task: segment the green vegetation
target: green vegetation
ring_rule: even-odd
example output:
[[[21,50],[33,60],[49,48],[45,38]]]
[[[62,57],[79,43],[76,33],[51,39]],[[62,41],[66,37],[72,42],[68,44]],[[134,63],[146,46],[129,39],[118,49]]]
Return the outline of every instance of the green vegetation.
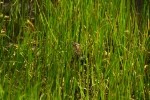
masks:
[[[150,56],[150,44],[148,30],[149,9],[148,0],[144,3],[142,11],[142,16],[138,16],[135,11],[134,3],[131,4],[130,0],[52,0],[52,2],[49,0],[22,0],[21,2],[18,0],[12,0],[8,7],[0,6],[6,9],[0,9],[0,31],[1,29],[0,38],[0,99],[3,100],[146,100],[150,99],[150,64],[149,60]],[[74,48],[73,43],[78,44],[79,48]],[[76,51],[73,49],[82,49]],[[139,25],[139,18],[141,22]]]

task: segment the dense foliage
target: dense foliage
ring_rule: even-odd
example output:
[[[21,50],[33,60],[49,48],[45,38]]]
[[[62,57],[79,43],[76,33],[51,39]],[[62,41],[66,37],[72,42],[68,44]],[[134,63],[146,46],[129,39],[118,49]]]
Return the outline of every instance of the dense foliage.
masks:
[[[0,38],[0,99],[5,100],[57,100],[100,100],[146,100],[150,99],[150,41],[148,32],[149,30],[149,4],[148,0],[143,0],[142,4],[139,8],[139,3],[136,3],[131,0],[50,0],[3,0],[6,2],[1,2],[0,9],[0,31],[1,29]]]

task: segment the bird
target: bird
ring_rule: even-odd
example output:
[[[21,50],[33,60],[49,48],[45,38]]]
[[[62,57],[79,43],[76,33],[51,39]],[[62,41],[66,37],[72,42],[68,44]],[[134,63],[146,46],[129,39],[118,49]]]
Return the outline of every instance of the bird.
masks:
[[[81,52],[81,47],[79,43],[75,42],[73,44],[73,48],[74,54],[75,56],[80,57],[82,53]]]
[[[72,62],[80,62],[81,65],[84,65],[86,62],[86,56],[83,55],[83,51],[80,44],[76,42],[74,42],[73,45],[73,50],[74,54],[73,55]]]

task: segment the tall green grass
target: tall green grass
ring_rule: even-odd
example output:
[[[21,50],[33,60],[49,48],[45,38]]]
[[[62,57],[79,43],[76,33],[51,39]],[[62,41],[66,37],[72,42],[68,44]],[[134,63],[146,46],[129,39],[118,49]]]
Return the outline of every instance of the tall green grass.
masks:
[[[143,12],[142,23],[139,29],[139,18],[136,13],[134,5],[128,0],[85,0],[81,1],[71,0],[68,1],[64,0],[53,1],[47,0],[43,1],[37,0],[32,1],[28,0],[12,0],[12,5],[9,14],[9,21],[4,18],[5,14],[1,12],[2,17],[0,19],[0,29],[5,31],[0,34],[0,99],[5,100],[62,100],[80,100],[127,100],[131,99],[140,100],[146,100],[150,99],[149,82],[149,62],[147,62],[149,49],[149,39],[147,23],[148,17],[149,19],[148,1],[145,0]],[[73,43],[80,43],[82,54],[79,59],[75,58],[73,47]],[[80,58],[85,58],[84,59],[84,63],[80,62]],[[32,8],[28,7],[29,3]]]

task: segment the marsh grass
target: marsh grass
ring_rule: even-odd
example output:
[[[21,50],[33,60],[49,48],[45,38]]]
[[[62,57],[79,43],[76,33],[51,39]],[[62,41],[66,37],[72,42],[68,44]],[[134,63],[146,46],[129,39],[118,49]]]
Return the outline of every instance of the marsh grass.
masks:
[[[149,77],[149,46],[148,23],[147,21],[149,17],[148,1],[145,1],[143,12],[142,23],[139,28],[138,16],[136,14],[134,5],[131,5],[130,0],[125,1],[125,0],[84,0],[79,1],[51,0],[53,1],[47,0],[43,1],[37,0],[32,1],[28,0],[22,0],[22,3],[18,0],[12,0],[12,5],[9,11],[9,20],[5,20],[5,15],[1,10],[0,25],[1,32],[0,37],[0,99],[5,100],[16,100],[20,99],[39,100],[73,100],[128,100],[132,99],[139,100],[146,100],[150,99],[149,82],[150,78]],[[75,59],[75,52],[73,48],[73,43],[78,43],[82,49],[80,50],[81,54],[79,58]],[[80,58],[84,58],[84,63],[82,63]]]

